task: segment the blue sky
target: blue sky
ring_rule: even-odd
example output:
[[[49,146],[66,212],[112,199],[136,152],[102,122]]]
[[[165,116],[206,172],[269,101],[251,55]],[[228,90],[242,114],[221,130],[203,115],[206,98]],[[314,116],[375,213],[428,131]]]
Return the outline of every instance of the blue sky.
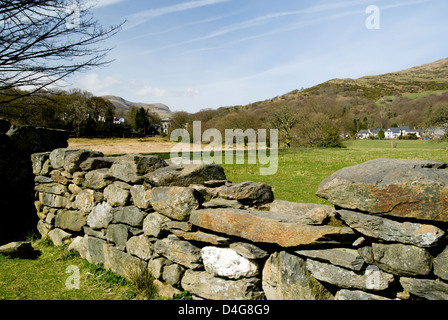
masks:
[[[448,1],[442,0],[273,0],[93,0],[97,3],[92,12],[104,26],[127,20],[121,32],[103,44],[114,48],[109,57],[116,60],[108,66],[72,76],[69,80],[71,86],[90,91],[95,95],[116,95],[135,102],[164,103],[174,111],[196,112],[202,109],[245,104],[275,97],[296,89],[309,87],[334,78],[353,78],[396,71],[448,57]],[[378,6],[380,15],[380,29],[367,29],[366,20],[371,14],[365,11],[369,5]]]

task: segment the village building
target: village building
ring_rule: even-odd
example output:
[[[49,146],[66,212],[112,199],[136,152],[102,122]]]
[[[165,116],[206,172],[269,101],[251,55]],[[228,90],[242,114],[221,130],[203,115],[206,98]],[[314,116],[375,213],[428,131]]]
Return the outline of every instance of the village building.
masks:
[[[163,133],[168,134],[170,126],[171,126],[171,119],[169,118],[165,118],[161,120],[161,133]]]
[[[361,140],[368,139],[371,137],[372,137],[372,133],[368,130],[360,130],[357,135],[357,139]]]
[[[410,135],[414,135],[418,138],[422,138],[422,130],[412,129],[408,126],[401,126],[399,127],[395,127],[391,128],[383,129],[385,135],[385,139],[396,139]],[[382,128],[374,128],[376,129],[360,130],[357,134],[357,139],[363,140],[364,139],[378,138],[378,134]]]

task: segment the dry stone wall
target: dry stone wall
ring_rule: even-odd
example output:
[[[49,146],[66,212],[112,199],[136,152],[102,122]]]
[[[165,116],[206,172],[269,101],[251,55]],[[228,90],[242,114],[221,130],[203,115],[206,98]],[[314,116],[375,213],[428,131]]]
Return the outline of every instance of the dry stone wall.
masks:
[[[275,200],[271,186],[262,183],[246,182],[235,184],[228,181],[222,167],[205,161],[195,165],[183,159],[162,160],[158,157],[134,154],[118,157],[104,157],[101,153],[90,150],[57,149],[49,153],[32,154],[35,179],[35,205],[39,215],[38,229],[43,236],[47,236],[57,245],[70,241],[70,249],[78,251],[83,258],[127,277],[146,268],[154,278],[160,295],[171,297],[186,290],[197,299],[225,300],[229,299],[322,300],[448,299],[448,253],[446,237],[448,226],[448,168],[443,162],[379,159],[339,171],[323,181],[317,193],[335,206],[296,203]]]

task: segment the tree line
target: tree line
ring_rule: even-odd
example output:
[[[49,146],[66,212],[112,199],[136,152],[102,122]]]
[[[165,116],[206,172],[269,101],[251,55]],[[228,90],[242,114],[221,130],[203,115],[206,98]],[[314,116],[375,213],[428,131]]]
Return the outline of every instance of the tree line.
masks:
[[[225,107],[214,109],[207,109],[194,113],[178,112],[173,115],[172,119],[171,130],[178,128],[191,128],[192,121],[202,121],[202,130],[213,128],[219,129],[224,136],[225,129],[279,129],[280,144],[287,148],[300,146],[309,147],[341,147],[343,139],[354,139],[359,131],[363,129],[378,128],[386,129],[390,127],[407,126],[417,129],[448,125],[448,92],[440,94],[434,94],[413,99],[399,96],[389,100],[371,101],[362,97],[343,97],[339,95],[328,93],[324,93],[308,96],[303,96],[299,94],[284,96],[243,106]]]
[[[123,137],[142,136],[158,134],[158,126],[160,122],[159,116],[143,108],[132,107],[128,110],[117,109],[110,101],[103,98],[94,96],[89,92],[75,89],[67,91],[59,90],[42,90],[29,96],[26,91],[20,91],[16,89],[10,89],[0,92],[0,102],[8,100],[8,103],[4,103],[0,109],[0,117],[8,119],[14,125],[32,125],[38,127],[45,127],[68,130],[76,137]],[[116,121],[121,118],[126,120],[123,122]],[[11,101],[11,97],[17,97]]]

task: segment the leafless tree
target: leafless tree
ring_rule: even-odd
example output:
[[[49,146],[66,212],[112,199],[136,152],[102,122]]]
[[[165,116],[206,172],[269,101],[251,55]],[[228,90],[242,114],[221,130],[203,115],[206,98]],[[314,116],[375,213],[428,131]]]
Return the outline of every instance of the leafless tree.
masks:
[[[297,115],[297,111],[293,107],[284,105],[278,106],[274,105],[274,108],[269,112],[268,116],[272,127],[278,129],[280,135],[280,139],[282,139],[285,147],[290,149],[293,137],[292,134],[292,130],[296,125],[298,123],[299,119]]]
[[[110,63],[106,57],[111,48],[102,48],[99,44],[117,33],[124,22],[117,25],[104,28],[92,17],[91,8],[86,0],[0,0],[0,92],[4,95],[14,90],[26,88],[26,93],[17,90],[9,99],[2,99],[1,103],[5,104],[25,95],[31,95],[59,81],[76,72],[83,71]]]

